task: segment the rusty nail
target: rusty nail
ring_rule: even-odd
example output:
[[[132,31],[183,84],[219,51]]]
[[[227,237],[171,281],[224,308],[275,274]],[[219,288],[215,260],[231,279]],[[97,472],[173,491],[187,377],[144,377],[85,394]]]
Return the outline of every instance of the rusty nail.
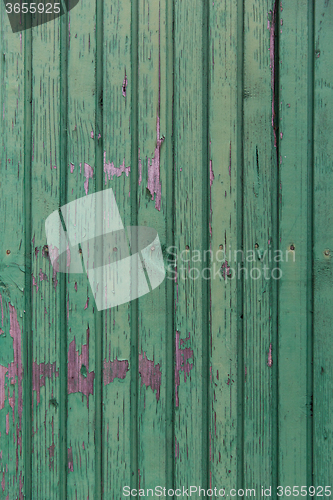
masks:
[[[290,250],[294,251],[295,249],[295,247],[292,243],[290,246]]]
[[[329,256],[330,254],[330,250],[326,249],[324,252],[325,257],[326,256]]]
[[[186,245],[185,249],[186,247],[186,250],[189,250],[189,245]]]
[[[221,243],[219,246],[220,251],[221,250],[223,250],[223,246]]]
[[[258,247],[259,249],[259,244],[257,242],[255,245],[256,250]]]
[[[7,250],[6,253],[8,255],[10,255],[11,251],[9,250]]]

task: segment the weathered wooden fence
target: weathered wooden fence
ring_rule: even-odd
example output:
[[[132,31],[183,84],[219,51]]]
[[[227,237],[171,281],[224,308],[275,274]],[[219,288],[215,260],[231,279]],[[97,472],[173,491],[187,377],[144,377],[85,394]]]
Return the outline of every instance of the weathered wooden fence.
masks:
[[[5,500],[124,499],[124,486],[146,488],[217,488],[212,498],[220,498],[218,491],[253,487],[260,498],[262,488],[272,487],[272,499],[285,487],[316,486],[316,495],[324,495],[333,473],[332,365],[333,139],[333,3],[328,0],[95,0],[82,0],[70,12],[53,21],[19,33],[12,33],[3,1],[1,5],[1,92],[0,267],[1,290],[0,361],[0,498]],[[139,299],[102,312],[97,310],[86,274],[62,274],[52,269],[45,231],[45,218],[65,204],[108,187],[113,189],[124,224],[154,227],[159,233],[168,276],[159,288]]]

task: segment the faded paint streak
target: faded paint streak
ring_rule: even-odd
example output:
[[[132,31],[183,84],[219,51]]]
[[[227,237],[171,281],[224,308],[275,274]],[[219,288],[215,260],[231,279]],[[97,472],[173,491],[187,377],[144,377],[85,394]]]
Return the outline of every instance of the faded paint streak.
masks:
[[[106,152],[104,152],[104,164],[105,180],[105,184],[107,184],[107,179],[112,180],[114,176],[119,177],[124,173],[128,177],[131,167],[125,167],[125,157],[123,161],[123,162],[119,167],[119,168],[115,167],[113,162],[109,163],[106,162]]]
[[[154,392],[156,389],[156,398],[158,402],[160,397],[161,375],[160,364],[154,365],[154,360],[148,360],[146,354],[147,353],[139,353],[139,372],[141,376],[141,388],[144,384],[147,388],[150,386]]]
[[[119,360],[116,358],[112,361],[108,361],[104,360],[104,365],[103,378],[105,386],[113,382],[115,378],[121,379],[125,379],[127,373],[129,369],[129,362],[126,360]]]
[[[179,405],[179,401],[178,388],[180,384],[180,372],[183,371],[184,373],[184,381],[185,383],[188,376],[193,367],[193,363],[189,363],[189,359],[193,358],[193,350],[188,347],[182,347],[185,343],[190,340],[190,332],[188,337],[185,339],[180,339],[180,332],[176,331],[176,353],[175,382],[176,403],[176,407],[180,406]]]
[[[17,313],[14,307],[9,302],[10,318],[10,335],[13,339],[14,358],[14,362],[9,365],[8,370],[8,374],[9,378],[16,382],[14,384],[18,383],[18,403],[19,425],[19,431],[21,431],[21,427],[23,408],[22,387],[23,373],[23,369],[21,351],[21,330],[17,318]]]
[[[93,371],[89,373],[89,326],[87,332],[87,344],[82,346],[82,351],[81,356],[76,348],[75,336],[69,346],[68,357],[68,394],[77,393],[83,393],[87,398],[87,406],[89,406],[89,394],[93,394],[94,388],[94,379],[95,375]],[[86,368],[87,372],[86,376],[82,375],[81,371],[83,364]]]
[[[147,187],[151,194],[153,200],[156,193],[155,204],[155,208],[160,210],[161,204],[161,194],[160,171],[160,152],[161,146],[164,141],[164,137],[160,138],[160,120],[157,114],[157,122],[156,129],[157,133],[156,146],[153,159],[148,158],[148,183]]]

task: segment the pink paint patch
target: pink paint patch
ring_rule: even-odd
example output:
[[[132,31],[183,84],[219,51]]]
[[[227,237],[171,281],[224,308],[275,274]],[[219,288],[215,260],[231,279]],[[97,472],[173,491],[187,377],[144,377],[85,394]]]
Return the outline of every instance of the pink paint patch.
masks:
[[[34,276],[32,278],[32,282],[33,286],[36,286],[36,291],[38,292],[39,287],[38,286],[37,282]]]
[[[3,472],[1,484],[3,492],[4,492],[5,488],[5,472]]]
[[[73,457],[73,451],[71,446],[69,449],[68,447],[68,469],[70,472],[74,472]]]
[[[141,376],[141,386],[145,385],[147,388],[150,386],[154,392],[156,389],[156,398],[159,402],[160,393],[161,379],[161,375],[160,364],[154,365],[154,361],[148,360],[145,353],[139,355],[139,372]]]
[[[73,173],[75,168],[75,165],[72,163],[70,163],[70,172]]]
[[[74,286],[76,293],[78,288],[77,286],[77,282],[75,282],[75,286]]]
[[[188,347],[181,348],[185,343],[190,340],[190,333],[188,338],[184,339],[180,339],[180,334],[177,330],[176,335],[176,356],[175,379],[176,406],[177,408],[179,405],[179,401],[178,388],[180,384],[180,372],[183,371],[184,373],[184,381],[185,383],[188,376],[193,367],[193,363],[189,363],[189,359],[193,358],[193,350]]]
[[[115,378],[124,380],[129,369],[129,362],[126,360],[120,360],[116,359],[112,361],[108,361],[104,360],[104,366],[103,377],[105,386],[113,382]]]
[[[123,162],[124,163],[119,166],[119,168],[115,167],[113,162],[109,163],[106,162],[106,152],[104,152],[104,164],[105,180],[105,184],[107,184],[107,179],[112,180],[114,176],[119,177],[124,173],[128,177],[130,170],[131,167],[125,167],[125,157],[123,161]]]
[[[270,344],[268,356],[268,360],[267,365],[268,367],[272,367],[273,363],[272,356],[272,344]]]
[[[160,172],[160,152],[161,146],[164,141],[164,137],[160,139],[160,124],[159,117],[157,114],[157,128],[156,126],[157,134],[157,138],[155,151],[152,159],[148,158],[148,183],[147,187],[151,194],[153,200],[156,193],[155,204],[155,208],[160,210],[161,204],[161,195]]]
[[[94,133],[95,132],[91,131],[91,138],[94,139]]]
[[[89,187],[89,179],[94,177],[93,176],[94,171],[93,168],[89,164],[85,163],[84,166],[84,175],[86,179],[84,183],[84,188],[87,196],[88,193]]]
[[[48,278],[46,274],[42,272],[42,269],[40,269],[39,276],[40,281],[44,281],[44,280],[48,281]]]
[[[33,389],[37,394],[37,404],[41,403],[40,402],[40,391],[41,387],[45,387],[46,383],[46,378],[53,380],[53,377],[59,377],[59,370],[56,369],[56,363],[42,363],[38,364],[35,360],[33,363]]]
[[[19,425],[19,430],[21,430],[21,425],[23,409],[22,385],[23,375],[23,369],[21,351],[21,330],[17,318],[17,313],[14,307],[9,303],[10,315],[10,335],[13,339],[14,358],[14,362],[9,365],[8,374],[9,378],[13,379],[18,382],[18,411],[20,424]]]
[[[88,296],[84,309],[85,310],[88,308],[89,304],[89,297]]]
[[[10,434],[9,433],[9,413],[7,413],[6,416],[6,435]]]
[[[5,333],[4,330],[3,331],[0,327],[0,335],[3,335]]]
[[[89,403],[89,394],[93,394],[94,388],[94,379],[95,375],[93,372],[89,373],[89,326],[87,332],[87,345],[82,345],[82,352],[81,356],[76,348],[75,338],[70,344],[68,354],[68,394],[77,393],[81,393],[87,397],[87,407]]]

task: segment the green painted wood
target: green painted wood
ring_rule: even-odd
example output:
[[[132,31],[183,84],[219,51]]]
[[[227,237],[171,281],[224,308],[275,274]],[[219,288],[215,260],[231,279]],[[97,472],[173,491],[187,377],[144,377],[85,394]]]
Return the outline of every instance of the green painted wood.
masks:
[[[1,106],[2,110],[1,125],[1,194],[0,201],[1,209],[0,282],[1,331],[0,340],[0,375],[1,379],[0,402],[0,431],[1,435],[0,456],[1,497],[7,500],[23,495],[23,482],[31,480],[30,464],[26,459],[30,450],[31,443],[23,438],[31,436],[30,399],[31,384],[28,377],[26,350],[29,343],[30,325],[26,318],[30,316],[30,311],[25,315],[25,306],[29,304],[29,298],[24,297],[26,261],[25,255],[31,253],[27,249],[30,241],[26,242],[25,231],[30,212],[25,218],[25,195],[29,194],[25,189],[25,183],[29,184],[26,174],[31,166],[25,162],[31,152],[28,145],[24,148],[24,139],[29,136],[30,125],[29,114],[29,82],[25,68],[29,68],[30,60],[31,35],[22,40],[19,36],[14,38],[2,8],[1,13]],[[24,122],[27,117],[26,128]]]
[[[32,374],[33,378],[32,395],[33,399],[32,416],[32,490],[41,498],[57,498],[59,453],[59,403],[61,399],[59,373],[61,352],[59,321],[63,312],[60,290],[58,283],[59,276],[54,272],[49,260],[49,254],[45,245],[45,214],[57,210],[59,203],[61,172],[59,168],[60,144],[60,126],[61,107],[58,99],[60,66],[59,22],[41,25],[32,32],[32,60],[39,60],[39,64],[34,66],[32,81],[32,123],[31,193],[32,207],[31,225],[32,231],[31,251],[32,259],[31,273],[32,283],[31,303],[32,309],[32,333],[33,355]]]
[[[277,179],[275,174],[277,163],[277,153],[274,147],[274,131],[272,125],[272,107],[276,98],[274,84],[276,76],[275,63],[275,46],[274,31],[276,27],[275,15],[278,3],[268,2],[246,2],[244,7],[244,64],[243,117],[244,121],[243,140],[243,242],[244,261],[240,264],[245,270],[241,272],[243,284],[243,340],[244,372],[246,366],[246,382],[244,382],[244,464],[244,484],[249,485],[258,491],[262,485],[276,486],[277,463],[275,458],[276,448],[275,440],[276,426],[275,386],[276,346],[275,332],[277,299],[274,279],[270,276],[275,263],[264,257],[264,253],[277,248],[276,214],[274,207],[276,200]],[[264,266],[269,268],[268,275],[270,279],[266,280]],[[267,17],[270,18],[270,31],[267,27]],[[248,257],[255,253],[254,259]]]
[[[264,487],[285,486],[330,484],[331,406],[330,324],[332,230],[330,226],[332,125],[330,118],[332,5],[326,0],[296,0],[287,4],[268,0],[247,0],[243,2],[160,0],[90,2],[82,0],[66,16],[45,25],[14,35],[1,2],[1,105],[3,110],[0,191],[2,237],[0,247],[0,499],[121,498],[123,485],[139,488],[200,486],[204,488],[255,488],[257,498]],[[46,217],[66,203],[112,187],[125,226],[138,225],[153,227],[159,232],[168,278],[153,292],[131,303],[98,313],[87,276],[54,273],[48,255],[44,225]],[[270,269],[283,274],[280,280],[265,280],[265,264]],[[200,273],[212,264],[212,279],[192,278]],[[261,271],[259,279],[246,279],[246,274],[255,268]],[[245,268],[238,280],[231,269],[239,264]],[[241,261],[240,252],[256,254],[254,260]],[[176,280],[171,258],[177,251]],[[282,252],[279,263],[273,259],[277,249]]]
[[[242,146],[243,132],[242,113],[243,97],[242,93],[243,63],[242,45],[243,31],[242,27],[243,11],[242,7],[234,3],[224,4],[215,2],[210,8],[211,45],[210,64],[211,69],[210,116],[209,124],[210,144],[210,199],[211,249],[213,253],[213,277],[211,284],[211,344],[210,348],[211,382],[210,397],[212,410],[210,422],[211,448],[210,483],[214,485],[222,485],[228,490],[242,484],[242,400],[243,384],[237,382],[243,379],[244,368],[237,362],[238,356],[242,356],[242,281],[228,278],[228,265],[231,265],[228,253],[229,248],[237,249],[242,247],[242,209],[241,200]]]
[[[166,180],[167,169],[173,166],[166,163],[166,148],[172,148],[172,135],[166,136],[166,121],[168,114],[173,111],[166,106],[166,35],[165,30],[166,2],[144,1],[139,3],[138,48],[139,79],[138,84],[138,114],[139,118],[138,133],[139,160],[138,197],[138,225],[153,227],[157,230],[163,249],[171,245],[166,239],[166,211],[169,201]],[[173,404],[166,396],[166,381],[168,376],[173,380],[173,374],[166,371],[167,359],[166,341],[168,333],[166,329],[166,316],[169,312],[165,301],[167,280],[157,290],[139,299],[139,343],[138,347],[139,359],[138,424],[138,469],[141,488],[148,488],[152,485],[165,485],[167,470],[161,456],[173,455],[173,443],[166,444],[166,407]],[[150,251],[154,253],[156,249],[152,244]]]
[[[333,73],[330,62],[332,55],[332,45],[331,41],[333,16],[332,3],[319,1],[315,3],[314,42],[315,55],[314,70],[314,144],[313,205],[315,209],[313,213],[313,234],[314,262],[313,277],[314,281],[313,334],[314,339],[313,348],[314,373],[313,414],[313,452],[314,470],[313,481],[315,486],[323,485],[332,474],[332,463],[330,457],[332,438],[332,422],[330,418],[332,375],[330,360],[332,329],[332,307],[329,299],[332,292],[332,242],[333,233],[331,225],[332,175],[332,120],[330,110],[332,101],[331,90]]]

